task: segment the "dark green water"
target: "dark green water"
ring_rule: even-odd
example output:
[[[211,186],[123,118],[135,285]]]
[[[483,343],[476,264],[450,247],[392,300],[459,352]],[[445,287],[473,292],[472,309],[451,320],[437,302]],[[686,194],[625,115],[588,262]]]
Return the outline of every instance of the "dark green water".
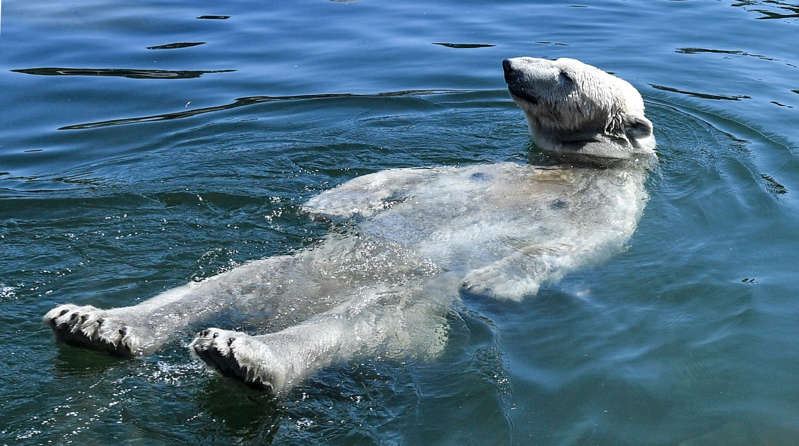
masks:
[[[5,3],[0,38],[0,444],[250,444],[794,444],[799,434],[799,311],[797,265],[799,114],[799,5],[780,1],[590,1],[582,3],[319,1],[273,2],[53,2],[31,0]],[[643,93],[659,144],[660,166],[649,180],[650,202],[628,249],[605,263],[579,271],[520,304],[467,300],[450,322],[453,328],[446,354],[434,362],[363,361],[330,367],[278,402],[211,373],[187,355],[188,335],[150,358],[122,360],[54,343],[40,317],[54,305],[67,302],[109,307],[133,304],[174,286],[218,273],[246,260],[284,253],[317,240],[327,228],[306,220],[297,207],[309,197],[355,176],[391,167],[446,165],[525,159],[531,150],[525,120],[504,89],[500,59],[521,55],[578,58],[628,79]],[[219,327],[247,329],[247,323],[230,316],[212,322]]]

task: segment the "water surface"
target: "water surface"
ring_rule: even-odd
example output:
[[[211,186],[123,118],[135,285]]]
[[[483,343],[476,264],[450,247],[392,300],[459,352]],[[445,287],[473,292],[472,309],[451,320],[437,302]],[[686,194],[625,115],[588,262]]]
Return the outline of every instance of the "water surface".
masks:
[[[799,434],[799,387],[793,373],[799,366],[799,314],[796,242],[799,179],[797,5],[779,1],[592,1],[583,3],[320,1],[270,2],[50,2],[30,0],[5,4],[0,33],[0,279],[0,444],[104,443],[449,444],[791,444]],[[211,373],[187,356],[186,335],[152,357],[126,361],[55,343],[39,318],[54,305],[67,302],[108,307],[134,304],[168,288],[215,274],[250,259],[285,253],[318,240],[328,228],[306,220],[297,207],[309,197],[355,176],[388,168],[526,160],[533,151],[523,117],[505,92],[500,60],[518,55],[579,58],[631,81],[643,93],[659,144],[660,165],[648,181],[651,200],[628,249],[607,262],[581,270],[520,304],[469,299],[451,317],[452,334],[444,356],[433,362],[365,360],[331,367],[277,401]],[[223,315],[213,325],[247,330],[247,315]]]

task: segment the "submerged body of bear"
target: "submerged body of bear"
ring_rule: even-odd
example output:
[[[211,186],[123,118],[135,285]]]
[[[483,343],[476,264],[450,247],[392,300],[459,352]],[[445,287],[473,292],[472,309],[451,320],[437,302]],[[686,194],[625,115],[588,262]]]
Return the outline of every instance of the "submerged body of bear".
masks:
[[[280,394],[320,367],[361,355],[434,357],[446,345],[446,313],[462,292],[515,301],[536,293],[543,282],[558,280],[568,272],[618,251],[633,233],[648,198],[643,184],[654,149],[651,124],[643,115],[643,100],[634,88],[622,80],[577,61],[518,58],[502,62],[510,92],[526,114],[536,142],[543,149],[582,163],[540,166],[505,163],[459,167],[393,169],[359,177],[310,199],[303,208],[313,217],[337,221],[336,229],[315,245],[294,254],[253,261],[199,283],[191,283],[165,292],[135,306],[107,310],[63,304],[44,316],[62,341],[121,354],[143,354],[153,351],[186,326],[224,310],[268,315],[261,336],[210,328],[199,333],[190,348],[215,370]]]

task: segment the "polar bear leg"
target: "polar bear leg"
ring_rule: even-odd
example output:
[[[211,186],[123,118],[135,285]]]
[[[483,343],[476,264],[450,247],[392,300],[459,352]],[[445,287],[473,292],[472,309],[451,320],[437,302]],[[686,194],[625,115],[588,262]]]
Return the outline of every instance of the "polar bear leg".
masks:
[[[275,314],[275,319],[270,321],[272,329],[281,329],[329,310],[347,300],[353,293],[352,288],[375,282],[376,278],[384,282],[399,283],[415,278],[419,280],[436,272],[435,268],[398,245],[367,237],[350,237],[331,235],[319,244],[291,255],[277,256],[247,263],[222,274],[171,289],[134,306],[103,310],[89,306],[61,305],[49,311],[43,321],[52,328],[58,340],[75,345],[127,356],[153,353],[176,332],[222,311],[233,309],[244,314]]]
[[[89,306],[79,306],[68,304],[57,306],[44,315],[43,322],[52,328],[58,340],[70,344],[125,356],[131,356],[151,353],[165,343],[173,333],[182,329],[191,323],[198,321],[227,308],[234,307],[242,302],[251,300],[251,288],[265,276],[270,276],[283,269],[295,259],[288,256],[279,256],[246,264],[227,272],[207,279],[201,282],[193,282],[168,290],[137,305],[104,310]]]
[[[422,358],[436,357],[443,349],[447,338],[446,320],[447,302],[423,298],[422,290],[371,288],[361,290],[347,302],[306,322],[278,332],[257,336],[214,328],[203,330],[190,345],[190,349],[210,367],[224,375],[241,380],[250,385],[279,395],[289,390],[308,376],[326,366],[358,357],[376,356],[393,357],[415,356]]]

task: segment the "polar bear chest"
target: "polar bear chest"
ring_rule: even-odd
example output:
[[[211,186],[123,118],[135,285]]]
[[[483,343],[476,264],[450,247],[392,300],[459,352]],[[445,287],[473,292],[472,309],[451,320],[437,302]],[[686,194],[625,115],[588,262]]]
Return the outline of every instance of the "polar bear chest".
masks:
[[[503,163],[455,168],[430,169],[427,176],[407,189],[406,195],[379,212],[361,221],[357,226],[362,232],[395,242],[416,252],[445,269],[464,272],[479,268],[531,246],[559,243],[579,243],[599,248],[618,239],[626,239],[633,231],[647,198],[643,185],[644,172],[607,169],[573,168],[546,168]]]

